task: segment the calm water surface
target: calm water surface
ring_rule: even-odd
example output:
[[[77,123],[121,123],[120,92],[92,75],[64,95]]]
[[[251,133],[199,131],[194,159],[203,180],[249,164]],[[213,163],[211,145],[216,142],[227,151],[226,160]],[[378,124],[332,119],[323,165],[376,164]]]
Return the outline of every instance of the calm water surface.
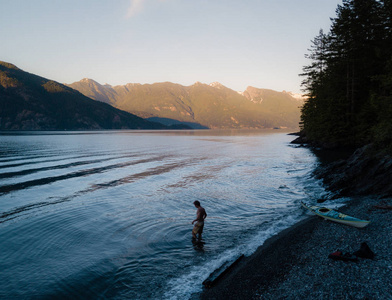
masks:
[[[294,138],[277,130],[273,131],[218,131],[150,132],[140,131],[6,134],[0,136],[0,299],[20,298],[127,299],[179,299],[196,298],[202,289],[202,282],[214,270],[227,261],[234,260],[241,254],[249,255],[268,238],[304,217],[304,212],[299,205],[300,200],[319,197],[323,190],[309,175],[317,161],[308,149],[292,147],[288,143]],[[197,212],[192,203],[198,199],[208,212],[202,244],[194,245],[191,240],[192,221]]]

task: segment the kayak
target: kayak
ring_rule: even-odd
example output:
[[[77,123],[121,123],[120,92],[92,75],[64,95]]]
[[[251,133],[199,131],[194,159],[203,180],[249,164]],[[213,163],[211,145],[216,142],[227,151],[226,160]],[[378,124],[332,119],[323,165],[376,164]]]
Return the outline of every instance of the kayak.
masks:
[[[358,228],[362,228],[366,226],[371,222],[369,221],[363,220],[353,217],[352,217],[329,208],[316,206],[310,206],[303,202],[301,202],[302,206],[307,209],[311,211],[313,213],[325,219],[339,223],[349,225]]]

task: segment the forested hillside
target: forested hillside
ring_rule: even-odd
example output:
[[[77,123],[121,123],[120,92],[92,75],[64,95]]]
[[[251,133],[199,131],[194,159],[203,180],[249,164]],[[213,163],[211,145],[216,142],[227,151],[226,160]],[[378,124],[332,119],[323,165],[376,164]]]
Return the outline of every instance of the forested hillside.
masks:
[[[373,0],[343,0],[336,10],[336,17],[332,19],[332,24],[328,34],[320,29],[319,35],[315,37],[307,55],[311,62],[303,68],[303,86],[308,98],[302,109],[301,124],[303,132],[309,140],[328,147],[357,147],[371,143],[392,149],[392,31],[392,0],[379,1]]]
[[[167,129],[167,127],[158,123],[149,122],[141,118],[124,111],[119,110],[107,104],[95,101],[68,87],[57,82],[23,71],[12,64],[0,61],[0,130],[69,130],[114,129]]]
[[[145,118],[153,118],[153,120],[163,120],[167,122],[179,122],[201,127],[214,129],[221,128],[270,128],[277,127],[295,130],[299,129],[300,113],[300,108],[303,103],[302,99],[294,98],[291,93],[248,87],[243,93],[239,93],[216,82],[209,85],[198,82],[190,86],[185,86],[169,82],[146,84],[131,83],[118,86],[102,85],[92,79],[85,79],[68,85],[82,93],[87,97],[110,104],[117,108]]]

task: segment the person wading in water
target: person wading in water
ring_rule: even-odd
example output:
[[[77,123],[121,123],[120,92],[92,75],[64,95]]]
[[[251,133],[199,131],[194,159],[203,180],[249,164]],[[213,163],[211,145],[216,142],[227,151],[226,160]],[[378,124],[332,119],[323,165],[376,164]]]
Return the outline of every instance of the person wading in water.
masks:
[[[201,206],[199,201],[194,201],[194,203],[193,203],[197,209],[196,218],[192,223],[193,224],[195,223],[194,227],[192,231],[192,236],[195,240],[197,238],[197,234],[199,235],[199,239],[201,239],[204,225],[204,221],[207,216],[207,214],[204,208],[202,207]]]

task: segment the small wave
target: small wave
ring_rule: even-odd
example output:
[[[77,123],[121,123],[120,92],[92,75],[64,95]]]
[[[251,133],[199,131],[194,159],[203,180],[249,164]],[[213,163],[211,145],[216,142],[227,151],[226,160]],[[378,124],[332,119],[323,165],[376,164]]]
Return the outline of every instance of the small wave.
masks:
[[[0,186],[0,196],[8,193],[29,188],[39,186],[50,184],[59,181],[75,178],[81,177],[85,177],[91,175],[105,172],[109,171],[113,169],[117,169],[127,167],[133,165],[154,161],[158,160],[159,161],[165,158],[165,156],[158,156],[160,157],[149,158],[136,161],[127,162],[121,163],[83,170],[61,175],[36,179],[28,181],[12,184]]]
[[[51,159],[47,159],[53,156],[57,157],[60,155],[43,155],[31,157],[24,157],[17,159],[11,159],[7,161],[1,161],[4,162],[9,162],[24,161],[18,163],[6,164],[0,165],[0,169],[11,168],[19,167],[38,164],[47,163],[57,162],[69,159],[78,159],[95,156],[90,154],[86,155],[70,156],[62,156],[61,158]],[[42,158],[46,158],[43,161]]]
[[[209,275],[224,264],[235,261],[240,255],[250,256],[252,254],[269,238],[289,227],[301,220],[303,217],[295,215],[297,216],[286,216],[269,224],[269,227],[262,230],[248,240],[243,242],[240,246],[232,249],[228,249],[218,256],[209,260],[198,266],[194,266],[186,273],[179,277],[172,279],[167,283],[168,288],[164,295],[164,299],[190,299],[193,295],[202,292],[202,282],[207,279]]]
[[[53,162],[61,161],[62,159],[63,158],[51,159],[47,159],[51,156],[41,155],[40,156],[26,157],[19,158],[17,159],[13,158],[8,160],[2,160],[1,163],[7,162],[11,162],[13,163],[0,165],[0,169],[9,168],[19,167],[22,166],[40,163],[44,161],[40,160],[35,160],[38,159],[45,158],[44,162]],[[24,161],[22,162],[14,163],[18,161]]]
[[[0,223],[5,223],[3,222],[9,221],[16,218],[20,214],[28,212],[28,211],[44,207],[49,205],[53,205],[69,201],[73,198],[71,195],[70,197],[66,197],[59,199],[55,201],[47,201],[30,204],[23,206],[18,207],[14,209],[0,214]]]
[[[226,168],[227,168],[231,165],[214,165],[216,166],[212,166],[206,167],[197,172],[194,173],[186,176],[183,176],[181,180],[175,183],[167,185],[166,187],[167,189],[188,187],[191,185],[199,183],[208,180],[212,179],[217,177],[219,172]],[[204,158],[203,160],[207,159],[208,158]]]
[[[187,161],[182,161],[184,162],[177,162],[168,164],[150,169],[143,172],[138,173],[118,179],[103,183],[95,184],[91,187],[90,191],[93,191],[98,190],[104,188],[120,186],[121,185],[131,183],[137,180],[156,175],[158,175],[169,172],[173,170],[185,166],[183,165],[187,165]]]
[[[188,162],[185,160],[183,161],[164,165],[152,168],[145,171],[115,180],[98,184],[93,184],[88,188],[77,192],[72,195],[60,198],[56,200],[39,202],[21,206],[9,211],[0,214],[0,223],[8,221],[23,213],[39,208],[50,205],[53,205],[69,201],[79,196],[99,190],[114,187],[121,185],[126,184],[148,177],[165,173],[184,166]],[[0,195],[13,191],[39,185],[43,185],[57,181],[94,174],[121,167],[153,161],[157,159],[149,158],[143,160],[113,165],[100,168],[96,168],[59,176],[39,179],[12,185],[0,187]],[[161,155],[158,160],[164,159]]]
[[[83,161],[79,161],[66,164],[50,166],[38,168],[30,169],[28,169],[20,171],[8,172],[0,174],[0,179],[18,177],[32,174],[40,172],[47,171],[63,169],[80,166],[92,164],[96,163],[100,163],[120,158],[122,157],[112,157],[110,158],[104,159],[100,159]]]

